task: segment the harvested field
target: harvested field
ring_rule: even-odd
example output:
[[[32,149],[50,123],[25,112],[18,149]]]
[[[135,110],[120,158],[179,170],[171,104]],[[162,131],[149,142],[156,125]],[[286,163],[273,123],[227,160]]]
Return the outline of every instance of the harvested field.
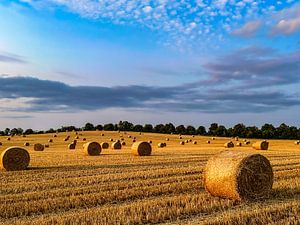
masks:
[[[47,224],[141,224],[146,223],[173,224],[300,224],[300,147],[290,140],[269,140],[269,151],[254,150],[251,145],[234,146],[231,151],[237,150],[264,155],[270,160],[274,174],[273,192],[266,198],[254,201],[237,201],[213,197],[204,190],[203,179],[203,170],[207,161],[212,155],[225,150],[224,143],[229,142],[229,138],[217,138],[207,145],[208,137],[182,135],[183,140],[191,139],[194,141],[180,145],[178,135],[168,135],[127,132],[126,136],[122,131],[124,139],[127,144],[117,151],[110,148],[102,150],[100,156],[87,156],[82,146],[87,142],[107,142],[111,139],[116,140],[120,137],[120,133],[112,132],[94,131],[96,132],[79,132],[76,149],[72,152],[68,148],[69,142],[65,142],[64,138],[69,135],[71,141],[77,136],[75,132],[59,133],[52,143],[47,142],[54,134],[19,136],[13,136],[9,142],[5,137],[0,137],[1,147],[1,152],[11,146],[23,146],[30,154],[30,164],[28,170],[18,171],[0,171],[0,224],[36,224],[40,225]],[[137,141],[152,141],[152,155],[145,157],[137,157],[132,155],[131,148],[132,139],[127,136],[137,137]],[[49,147],[42,151],[34,151],[33,143],[48,143]],[[158,148],[158,143],[164,142],[167,138],[169,139],[167,147]],[[31,143],[28,147],[24,147],[24,142]],[[251,143],[258,141],[250,139]],[[197,140],[197,145],[192,143]]]

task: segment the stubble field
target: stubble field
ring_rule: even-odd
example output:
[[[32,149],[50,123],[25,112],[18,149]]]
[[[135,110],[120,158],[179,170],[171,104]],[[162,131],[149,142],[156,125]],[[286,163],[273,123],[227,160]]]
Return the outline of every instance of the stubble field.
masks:
[[[288,140],[270,140],[269,151],[258,151],[271,161],[275,177],[272,195],[260,201],[241,202],[213,197],[206,193],[203,186],[202,173],[208,158],[224,149],[223,145],[229,138],[217,138],[213,140],[208,137],[194,136],[183,136],[180,141],[179,135],[168,135],[127,132],[127,133],[92,131],[94,132],[81,132],[75,150],[69,150],[67,146],[76,136],[75,132],[59,133],[55,139],[52,134],[38,135],[29,135],[25,137],[14,137],[9,141],[4,137],[0,137],[2,144],[1,151],[10,146],[22,146],[30,152],[31,160],[29,170],[12,172],[0,171],[0,224],[7,224],[116,224],[213,224],[300,224],[300,145],[294,145],[294,141]],[[110,139],[120,139],[121,134],[125,140],[126,144],[121,150],[104,149],[100,156],[85,156],[82,146],[87,141],[107,142],[112,143]],[[152,155],[147,157],[138,157],[131,154],[132,139],[128,135],[134,136],[138,140],[153,141],[153,148]],[[51,146],[40,153],[33,150],[33,143],[49,144]],[[252,144],[232,149],[250,152],[258,152],[250,147],[255,140],[250,140]],[[191,142],[181,146],[178,142],[188,139],[199,142],[195,145]],[[156,147],[159,142],[166,142],[167,147],[163,148]],[[69,141],[62,140],[68,135],[72,136]],[[30,146],[24,147],[24,142],[29,142]],[[48,143],[49,138],[53,138],[53,143]],[[211,140],[211,144],[207,144],[206,140]]]

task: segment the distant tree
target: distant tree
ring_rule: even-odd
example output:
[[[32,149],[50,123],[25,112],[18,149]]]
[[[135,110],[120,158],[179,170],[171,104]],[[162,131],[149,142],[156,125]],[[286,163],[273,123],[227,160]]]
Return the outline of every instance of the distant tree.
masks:
[[[154,132],[159,133],[167,133],[165,132],[165,128],[164,124],[159,124],[154,127]]]
[[[209,135],[216,136],[216,131],[218,128],[218,124],[216,123],[212,123],[210,126],[208,133]]]
[[[244,137],[249,138],[261,138],[261,132],[258,127],[254,126],[249,126],[251,127],[246,127],[246,136]]]
[[[103,130],[103,126],[99,124],[99,125],[96,126],[95,129],[101,131]]]
[[[197,130],[197,134],[200,135],[206,135],[207,133],[206,132],[206,128],[203,126],[199,126]]]
[[[90,123],[86,123],[84,127],[85,132],[86,131],[90,131],[95,130],[95,129],[94,125]]]
[[[186,133],[190,135],[195,135],[196,134],[196,130],[193,126],[189,125],[188,125],[186,129]]]
[[[290,131],[289,126],[288,126],[284,123],[282,123],[276,130],[277,134],[279,139],[288,139],[290,135]]]
[[[118,130],[123,131],[132,131],[134,126],[133,124],[127,121],[120,121],[118,125]]]
[[[221,125],[219,125],[215,132],[217,136],[226,137],[227,135],[227,130],[225,126]]]
[[[33,129],[29,128],[30,129],[26,129],[24,133],[26,135],[34,134],[34,133]]]
[[[5,132],[4,131],[0,131],[0,136],[4,136],[5,134]]]
[[[271,124],[264,124],[261,128],[261,130],[262,138],[266,138],[264,139],[271,138],[275,138],[276,136],[276,128]]]
[[[246,135],[246,127],[245,125],[240,123],[240,124],[235,125],[233,128],[233,136],[245,137]]]
[[[153,126],[150,124],[145,124],[143,128],[143,132],[153,132]]]
[[[6,128],[4,131],[5,135],[10,135],[10,128]]]
[[[105,131],[114,131],[114,125],[111,123],[107,124],[105,124],[103,128],[104,128]]]
[[[167,123],[169,124],[165,124],[165,132],[169,134],[174,133],[175,133],[176,130],[174,125],[171,123]]]
[[[133,131],[138,132],[142,132],[143,130],[143,126],[139,124],[135,125],[134,124]]]
[[[50,130],[45,131],[45,133],[55,133],[56,131],[52,128],[48,129]]]
[[[177,129],[175,129],[177,134],[186,134],[186,129],[184,125],[180,125],[175,128]]]

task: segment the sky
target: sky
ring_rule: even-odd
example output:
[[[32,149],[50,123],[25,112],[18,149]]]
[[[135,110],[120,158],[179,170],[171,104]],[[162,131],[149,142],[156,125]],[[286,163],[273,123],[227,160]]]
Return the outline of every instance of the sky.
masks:
[[[208,126],[214,122],[230,127],[238,123],[260,126],[266,123],[295,125],[299,127],[300,93],[300,0],[280,0],[276,1],[258,0],[69,0],[0,0],[0,129],[17,127],[39,129],[57,128],[68,125],[83,126],[87,122],[98,124],[127,120],[137,124],[154,124],[171,122],[176,125]]]

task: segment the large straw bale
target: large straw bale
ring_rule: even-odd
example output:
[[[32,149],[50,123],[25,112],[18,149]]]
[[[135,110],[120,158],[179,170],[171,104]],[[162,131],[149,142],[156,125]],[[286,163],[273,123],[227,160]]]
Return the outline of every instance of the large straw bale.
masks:
[[[34,151],[44,151],[45,146],[44,145],[39,143],[35,143],[34,146]]]
[[[1,167],[6,170],[8,171],[25,170],[29,166],[30,158],[28,151],[20,147],[12,147],[8,148],[2,152],[0,157]]]
[[[88,142],[84,144],[84,150],[86,154],[87,155],[91,156],[95,156],[100,155],[102,148],[101,150],[101,145],[97,142]]]
[[[120,141],[115,141],[117,142],[112,143],[111,148],[114,149],[120,150],[122,147],[122,145]]]
[[[226,148],[233,148],[234,147],[234,143],[231,141],[227,142],[224,144],[225,149]]]
[[[109,148],[109,144],[106,142],[102,142],[101,145],[102,149],[108,149]]]
[[[254,149],[259,150],[268,150],[269,144],[270,143],[264,140],[263,141],[259,141],[254,143],[252,146]]]
[[[147,142],[139,141],[141,142],[137,142],[133,144],[131,150],[132,148],[132,152],[134,155],[141,156],[147,156],[151,155],[152,149],[151,145]]]
[[[262,198],[268,195],[272,189],[273,181],[273,171],[269,161],[267,158],[259,154],[248,153],[237,151],[223,151],[209,159],[204,170],[204,184],[205,188],[211,195],[226,198],[237,200],[248,200]]]

